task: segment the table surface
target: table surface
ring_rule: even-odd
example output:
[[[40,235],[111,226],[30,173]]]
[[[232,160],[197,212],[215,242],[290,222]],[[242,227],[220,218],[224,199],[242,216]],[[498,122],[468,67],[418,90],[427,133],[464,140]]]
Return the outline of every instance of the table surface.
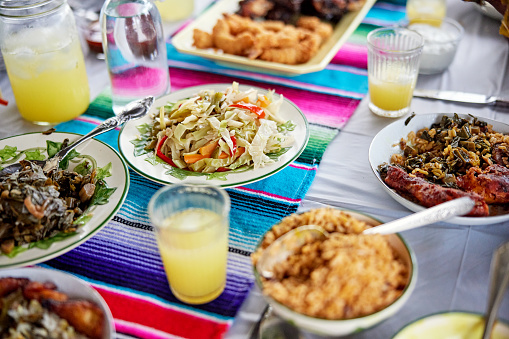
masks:
[[[404,325],[411,321],[431,313],[453,310],[484,312],[489,287],[489,268],[493,252],[496,248],[509,240],[509,222],[483,226],[463,226],[441,223],[414,230],[406,231],[402,234],[417,255],[419,273],[417,286],[407,303],[395,316],[374,328],[352,336],[352,338],[389,338]],[[355,210],[367,213],[386,222],[407,215],[411,212],[387,195],[372,172],[368,159],[368,151],[372,138],[383,128],[395,120],[376,116],[369,111],[365,97],[345,127],[327,148],[314,181],[299,209],[303,210],[326,205]],[[509,41],[498,34],[499,22],[483,15],[471,4],[456,0],[448,0],[448,16],[458,20],[466,30],[452,65],[443,74],[419,76],[417,88],[452,90],[504,96],[509,98],[509,67],[508,63]],[[0,138],[31,131],[43,131],[46,127],[35,126],[21,119],[17,110],[6,72],[0,70],[0,88],[4,96],[11,104],[7,107],[0,107]],[[509,111],[497,111],[487,107],[467,106],[415,98],[412,102],[412,111],[418,114],[444,112],[468,113],[509,123]],[[258,290],[254,288],[245,302],[226,336],[228,338],[245,338],[260,315],[266,305]],[[88,53],[86,59],[92,99],[109,84],[105,63]],[[499,317],[509,321],[509,298],[506,294],[499,312]],[[211,0],[196,0],[195,12],[202,10]],[[165,24],[165,33],[170,34],[180,23]]]

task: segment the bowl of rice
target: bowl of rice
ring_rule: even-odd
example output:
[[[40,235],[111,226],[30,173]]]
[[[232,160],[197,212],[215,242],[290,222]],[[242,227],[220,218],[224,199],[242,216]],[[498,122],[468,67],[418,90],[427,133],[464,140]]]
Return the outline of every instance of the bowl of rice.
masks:
[[[324,336],[340,336],[358,332],[373,327],[396,313],[406,302],[415,288],[417,277],[417,265],[415,255],[409,246],[399,234],[383,235],[367,235],[361,234],[363,230],[381,224],[378,220],[360,213],[332,208],[319,208],[286,217],[268,231],[264,236],[251,256],[257,285],[261,290],[264,297],[278,316],[305,331]],[[264,250],[278,238],[294,228],[305,225],[317,225],[329,232],[329,236],[324,240],[309,241],[293,254],[275,267],[273,279],[267,279],[259,274],[256,268],[256,264]]]

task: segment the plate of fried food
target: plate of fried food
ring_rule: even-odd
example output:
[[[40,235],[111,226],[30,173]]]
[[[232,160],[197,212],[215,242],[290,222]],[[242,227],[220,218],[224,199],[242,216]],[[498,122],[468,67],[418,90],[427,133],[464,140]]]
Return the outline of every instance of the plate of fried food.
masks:
[[[0,269],[30,265],[46,261],[69,251],[84,242],[104,227],[120,208],[126,197],[129,185],[129,174],[127,166],[120,156],[112,147],[101,141],[93,139],[79,146],[61,161],[57,169],[47,170],[38,165],[37,161],[50,158],[69,143],[78,139],[81,135],[61,132],[43,133],[36,132],[0,139],[0,167],[5,167],[13,163],[19,162],[24,166],[18,172],[0,177]]]
[[[262,70],[292,75],[314,72],[324,69],[340,48],[361,22],[376,0],[352,0],[343,2],[310,0],[300,1],[248,0],[221,0],[209,9],[172,38],[172,43],[178,51],[203,57],[226,63],[231,66],[240,66],[244,69]]]
[[[155,101],[149,114],[142,118],[125,124],[119,135],[119,151],[130,167],[143,176],[153,181],[164,184],[184,183],[199,184],[211,184],[223,187],[235,187],[261,180],[274,174],[286,167],[302,153],[309,139],[309,132],[307,119],[294,103],[273,91],[241,85],[235,82],[231,84],[211,84],[187,88],[162,97]]]
[[[484,225],[498,223],[509,220],[509,125],[493,120],[474,116],[467,114],[446,113],[442,114],[425,114],[413,115],[406,119],[400,119],[381,130],[374,138],[370,146],[369,157],[372,170],[388,193],[397,201],[414,212],[460,197],[467,196],[475,201],[475,206],[467,216],[455,217],[446,222],[463,225]]]
[[[69,274],[56,270],[37,267],[8,269],[0,271],[0,304],[2,308],[0,315],[0,338],[64,338],[97,339],[114,339],[115,333],[113,318],[107,304],[97,291],[85,282]]]

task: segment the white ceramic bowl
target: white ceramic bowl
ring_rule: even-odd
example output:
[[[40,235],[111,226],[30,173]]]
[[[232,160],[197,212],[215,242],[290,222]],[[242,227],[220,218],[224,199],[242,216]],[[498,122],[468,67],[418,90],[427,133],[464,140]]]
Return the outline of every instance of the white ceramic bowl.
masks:
[[[0,270],[0,278],[10,277],[27,278],[32,281],[45,282],[52,282],[57,286],[57,290],[68,295],[70,299],[82,299],[90,301],[94,303],[100,307],[104,313],[105,318],[103,332],[104,334],[102,339],[115,339],[115,328],[112,315],[108,306],[99,293],[88,284],[72,275],[56,270],[37,267],[31,267],[29,268],[21,268]]]
[[[278,316],[299,328],[308,332],[324,336],[341,336],[359,332],[372,327],[393,316],[407,301],[414,289],[417,281],[417,263],[415,255],[411,248],[399,234],[394,234],[389,236],[389,241],[391,245],[398,253],[405,263],[409,268],[409,276],[407,285],[401,295],[392,303],[383,309],[369,315],[350,319],[338,320],[334,320],[311,317],[297,312],[280,303],[267,295],[263,294],[265,299],[272,307],[274,311]],[[381,224],[381,222],[373,218],[363,214],[351,211],[344,210],[353,217],[374,226]],[[254,273],[258,287],[263,291],[260,275],[254,266]],[[261,240],[257,247],[261,246]]]
[[[454,59],[458,45],[463,35],[464,29],[457,21],[447,17],[440,21],[436,20],[432,25],[428,24],[435,20],[428,20],[424,23],[415,23],[408,26],[408,28],[416,31],[424,37],[425,41],[420,60],[419,74],[436,74],[445,71],[450,65]]]

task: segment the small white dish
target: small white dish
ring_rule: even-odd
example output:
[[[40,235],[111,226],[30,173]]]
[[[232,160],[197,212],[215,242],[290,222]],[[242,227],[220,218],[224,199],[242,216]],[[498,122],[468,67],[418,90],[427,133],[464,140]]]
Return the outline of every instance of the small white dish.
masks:
[[[433,314],[416,320],[403,327],[392,339],[426,339],[430,338],[437,339],[464,338],[481,338],[484,326],[484,320],[482,315],[474,313],[461,311],[453,311]],[[495,325],[491,337],[493,339],[509,339],[509,326],[506,322],[499,320]]]
[[[389,163],[391,155],[397,153],[403,153],[398,144],[402,138],[406,139],[409,132],[418,130],[432,125],[432,124],[440,121],[442,116],[446,115],[452,117],[454,113],[434,113],[430,114],[417,114],[406,123],[408,119],[403,118],[396,121],[387,126],[378,133],[372,140],[369,150],[369,161],[374,174],[378,179],[382,186],[390,196],[407,208],[415,212],[421,211],[426,208],[403,197],[385,183],[378,172],[378,166],[384,163]],[[509,214],[501,214],[485,217],[455,217],[448,220],[448,223],[463,225],[483,225],[499,223],[509,220]],[[509,134],[509,125],[490,119],[478,117],[478,119],[486,122],[492,125],[494,130],[505,134]],[[459,118],[472,119],[472,116],[467,114],[458,114]]]
[[[104,178],[110,188],[116,187],[115,191],[108,200],[107,204],[95,206],[92,218],[84,225],[78,228],[76,235],[64,239],[53,243],[48,249],[32,248],[18,254],[14,257],[10,258],[4,255],[0,255],[0,269],[17,267],[31,265],[49,260],[67,252],[78,246],[104,227],[113,217],[119,209],[126,198],[129,185],[129,174],[128,169],[125,163],[119,155],[112,147],[101,141],[93,139],[79,146],[76,150],[80,153],[92,156],[96,160],[99,167],[105,167],[110,161],[112,164],[112,176]],[[80,135],[73,133],[65,133],[57,132],[47,135],[37,132],[10,137],[0,140],[0,150],[7,146],[15,146],[20,150],[24,150],[35,146],[42,147],[46,147],[46,140],[61,142],[66,138],[72,141],[78,139]],[[70,169],[77,165],[70,162]]]
[[[323,336],[343,336],[359,332],[372,327],[391,317],[399,311],[410,297],[417,283],[418,268],[415,254],[403,238],[398,234],[392,234],[387,236],[390,244],[409,268],[409,275],[407,284],[401,295],[393,302],[383,309],[374,313],[364,316],[350,319],[334,320],[311,317],[297,312],[280,303],[264,293],[263,296],[273,309],[278,316],[297,327],[309,332]],[[380,221],[364,214],[347,210],[343,210],[354,218],[365,222],[370,225],[374,226],[381,225]],[[254,266],[253,268],[256,282],[259,288],[263,291],[261,279],[260,275]],[[261,244],[263,240],[258,244],[257,249]]]
[[[113,318],[110,309],[100,294],[87,283],[80,279],[72,275],[56,270],[37,267],[31,267],[25,268],[0,270],[0,278],[10,277],[23,278],[27,278],[33,281],[37,281],[42,283],[47,282],[53,282],[57,287],[57,291],[62,292],[68,295],[70,299],[81,299],[90,301],[99,306],[104,313],[105,318],[103,332],[104,334],[103,339],[111,339],[115,338],[115,327]]]
[[[447,17],[442,20],[438,20],[432,25],[430,25],[433,21],[429,19],[424,23],[414,23],[408,26],[409,29],[416,31],[424,37],[425,41],[420,60],[419,74],[436,74],[445,71],[453,61],[459,44],[463,35],[464,29],[457,21]]]
[[[255,170],[251,169],[244,172],[226,174],[226,180],[213,179],[208,181],[206,175],[194,176],[188,176],[182,180],[165,173],[170,165],[164,164],[153,165],[146,161],[152,153],[139,156],[134,155],[135,148],[131,141],[136,139],[140,133],[136,127],[145,124],[154,124],[149,114],[158,112],[159,108],[167,103],[191,97],[198,92],[205,89],[211,89],[219,91],[223,91],[232,84],[209,84],[183,89],[157,99],[153,105],[151,111],[143,118],[126,123],[120,132],[118,141],[120,153],[132,169],[148,179],[163,184],[187,183],[198,184],[210,184],[225,187],[234,187],[248,184],[269,177],[286,167],[300,155],[306,147],[309,137],[309,131],[307,119],[295,104],[286,99],[281,106],[279,113],[283,119],[292,121],[296,126],[291,133],[295,140],[291,148],[274,163]],[[239,89],[245,91],[254,87],[241,85]],[[258,89],[260,93],[266,93],[268,90]],[[276,101],[279,96],[276,92]]]

